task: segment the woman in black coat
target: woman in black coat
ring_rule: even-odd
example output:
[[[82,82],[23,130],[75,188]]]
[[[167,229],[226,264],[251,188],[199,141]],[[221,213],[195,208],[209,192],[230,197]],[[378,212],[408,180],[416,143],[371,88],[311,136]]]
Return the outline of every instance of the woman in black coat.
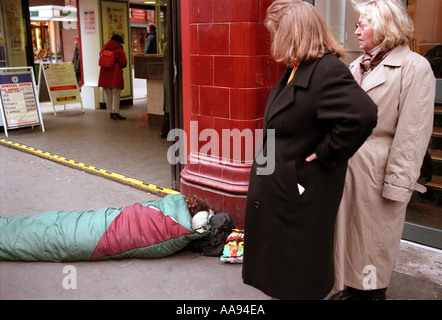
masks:
[[[316,8],[306,2],[298,0],[277,0],[268,8],[266,25],[273,37],[272,54],[276,61],[285,63],[288,67],[269,96],[264,116],[264,138],[262,152],[266,155],[267,163],[260,164],[263,157],[258,154],[251,171],[245,218],[245,245],[243,271],[244,282],[261,290],[268,295],[280,299],[324,299],[333,287],[333,234],[335,218],[341,198],[348,160],[369,136],[377,121],[377,107],[355,81],[348,69],[339,59],[344,52],[333,38],[324,20]],[[269,164],[274,159],[274,171]]]

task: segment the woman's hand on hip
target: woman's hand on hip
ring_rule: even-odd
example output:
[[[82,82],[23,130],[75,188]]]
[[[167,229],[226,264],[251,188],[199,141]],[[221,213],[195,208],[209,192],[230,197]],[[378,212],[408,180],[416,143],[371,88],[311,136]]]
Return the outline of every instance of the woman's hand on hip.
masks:
[[[306,160],[307,162],[311,162],[317,159],[318,158],[316,153],[313,153],[313,154],[307,157]]]

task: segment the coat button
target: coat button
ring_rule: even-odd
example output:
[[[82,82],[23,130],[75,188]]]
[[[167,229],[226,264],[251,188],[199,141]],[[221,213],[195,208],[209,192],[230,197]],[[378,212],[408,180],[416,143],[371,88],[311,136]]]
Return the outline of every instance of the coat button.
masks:
[[[260,202],[256,201],[255,202],[255,208],[258,209],[260,208]]]
[[[336,167],[337,166],[337,162],[335,161],[333,161],[329,164],[333,167]]]

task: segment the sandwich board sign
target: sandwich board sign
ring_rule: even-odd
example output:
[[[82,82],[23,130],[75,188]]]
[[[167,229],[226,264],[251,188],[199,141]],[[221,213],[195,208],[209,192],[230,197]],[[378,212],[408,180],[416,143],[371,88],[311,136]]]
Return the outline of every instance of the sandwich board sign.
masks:
[[[5,135],[8,136],[8,129],[15,129],[24,127],[41,125],[42,130],[44,133],[44,128],[35,82],[33,67],[16,67],[14,68],[0,68],[0,109],[4,127]]]
[[[40,65],[39,76],[39,89],[43,80],[42,73],[46,82],[55,116],[57,115],[55,105],[64,105],[65,109],[67,104],[80,103],[83,113],[84,111],[82,101],[74,71],[72,63],[68,62],[69,63],[43,63]]]

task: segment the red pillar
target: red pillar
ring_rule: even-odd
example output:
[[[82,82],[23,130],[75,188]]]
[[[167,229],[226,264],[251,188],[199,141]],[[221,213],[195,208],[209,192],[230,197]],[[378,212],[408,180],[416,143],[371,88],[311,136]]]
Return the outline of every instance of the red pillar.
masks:
[[[214,206],[216,211],[229,213],[239,227],[243,227],[245,203],[248,187],[250,169],[256,152],[255,136],[262,130],[262,121],[267,97],[278,78],[278,66],[269,54],[271,39],[263,23],[267,8],[273,0],[187,0],[182,2],[183,86],[184,129],[188,139],[188,156],[187,163],[181,174],[181,192],[186,195],[193,194],[206,198]]]

